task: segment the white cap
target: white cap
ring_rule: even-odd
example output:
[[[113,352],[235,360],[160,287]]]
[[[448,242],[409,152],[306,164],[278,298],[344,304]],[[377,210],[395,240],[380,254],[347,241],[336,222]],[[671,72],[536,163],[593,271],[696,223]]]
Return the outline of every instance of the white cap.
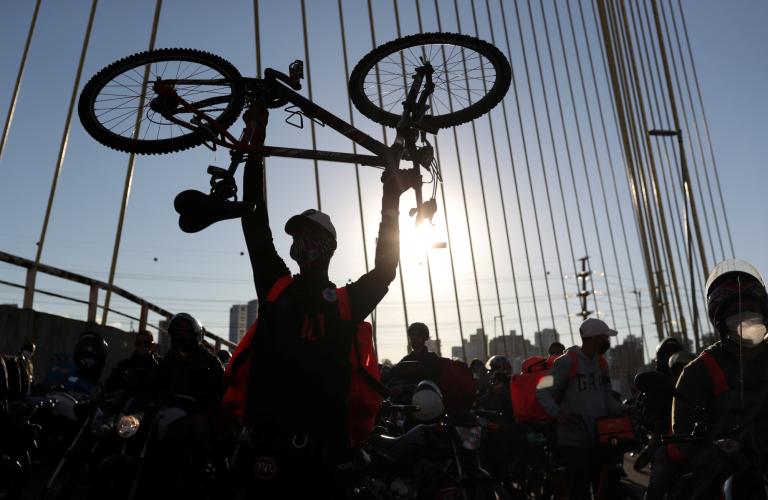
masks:
[[[336,231],[328,215],[315,209],[309,209],[299,214],[292,217],[287,221],[285,228],[286,233],[293,236],[307,228],[318,230],[325,236],[329,236],[335,240],[336,238]]]
[[[594,318],[588,318],[580,325],[580,333],[582,338],[586,338],[595,337],[603,335],[612,336],[616,336],[617,332],[609,327],[604,321]]]

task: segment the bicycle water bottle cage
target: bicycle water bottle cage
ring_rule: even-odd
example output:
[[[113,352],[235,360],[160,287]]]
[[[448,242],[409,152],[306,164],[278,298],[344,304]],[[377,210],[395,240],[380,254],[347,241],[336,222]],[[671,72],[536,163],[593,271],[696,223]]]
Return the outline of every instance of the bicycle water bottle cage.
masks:
[[[303,111],[296,106],[290,106],[285,108],[285,111],[289,114],[285,121],[288,124],[300,129],[303,128],[303,117],[307,117],[311,121],[316,124],[322,127],[325,127],[325,123],[318,119],[305,115]],[[298,117],[298,123],[295,123],[294,117]]]

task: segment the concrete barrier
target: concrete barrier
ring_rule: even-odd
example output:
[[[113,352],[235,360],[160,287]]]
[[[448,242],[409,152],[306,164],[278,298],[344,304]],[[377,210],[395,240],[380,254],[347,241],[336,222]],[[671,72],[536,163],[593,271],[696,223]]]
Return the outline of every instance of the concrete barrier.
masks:
[[[133,352],[134,346],[133,334],[116,328],[40,312],[30,309],[22,309],[15,306],[0,305],[0,353],[18,353],[23,342],[30,340],[36,343],[37,349],[34,359],[35,378],[38,383],[45,379],[54,356],[71,356],[75,344],[80,335],[87,331],[93,331],[101,335],[109,344],[109,355],[101,378],[106,377],[117,362],[129,356]]]

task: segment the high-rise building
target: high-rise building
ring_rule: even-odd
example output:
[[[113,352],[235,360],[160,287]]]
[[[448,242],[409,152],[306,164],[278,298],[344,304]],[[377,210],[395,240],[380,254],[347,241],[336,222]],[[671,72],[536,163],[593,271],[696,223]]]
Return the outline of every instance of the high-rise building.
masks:
[[[246,320],[247,324],[246,329],[256,321],[258,314],[258,299],[253,299],[247,303],[247,311]]]
[[[248,327],[247,316],[248,307],[244,304],[236,304],[230,307],[229,330],[229,340],[234,343],[238,343],[246,333]]]
[[[438,354],[440,357],[441,353],[441,345],[440,340],[436,339],[428,339],[426,342],[426,346],[429,351]]]
[[[558,332],[554,329],[550,328],[545,328],[540,331],[535,333],[534,339],[535,345],[540,354],[546,355],[550,345],[555,342],[559,342],[559,336]]]
[[[644,367],[644,360],[642,339],[638,336],[628,335],[621,344],[615,345],[607,354],[614,391],[615,390],[625,396],[629,395],[635,376]]]
[[[171,346],[170,341],[170,337],[168,333],[168,325],[170,321],[169,319],[163,319],[158,322],[158,333],[157,348],[158,354],[163,355],[169,351]]]
[[[466,353],[466,357],[465,361],[469,362],[473,359],[477,358],[485,362],[488,357],[488,346],[486,337],[482,328],[478,328],[475,334],[471,334],[468,340],[464,340],[464,350]],[[461,346],[452,347],[452,356],[460,359],[464,359],[464,357]]]

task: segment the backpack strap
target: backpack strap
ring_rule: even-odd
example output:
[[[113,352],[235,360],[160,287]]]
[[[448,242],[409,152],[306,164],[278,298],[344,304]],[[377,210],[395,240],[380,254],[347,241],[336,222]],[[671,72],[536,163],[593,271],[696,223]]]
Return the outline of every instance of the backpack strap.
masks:
[[[293,277],[289,274],[281,277],[274,283],[267,296],[266,301],[269,302],[275,302],[282,293],[293,281]]]
[[[729,390],[725,375],[719,364],[713,355],[706,351],[701,353],[699,357],[703,362],[708,371],[713,384],[713,395],[716,397]]]
[[[570,351],[566,354],[571,358],[571,366],[569,371],[568,380],[575,378],[577,374],[579,366],[578,356],[575,351]],[[598,355],[598,361],[603,377],[609,377],[609,369],[606,358],[602,355]]]
[[[336,294],[338,299],[338,303],[339,313],[341,320],[346,321],[351,321],[351,310],[349,302],[348,290],[346,286],[342,288],[336,288]]]

